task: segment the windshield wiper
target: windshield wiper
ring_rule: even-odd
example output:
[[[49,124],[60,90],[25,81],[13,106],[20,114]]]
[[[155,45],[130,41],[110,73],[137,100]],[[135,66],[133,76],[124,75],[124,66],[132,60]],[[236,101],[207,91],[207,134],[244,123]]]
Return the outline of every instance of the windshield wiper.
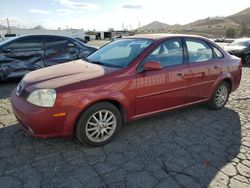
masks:
[[[100,65],[108,67],[121,68],[123,68],[123,66],[121,66],[110,64],[105,63],[98,61],[91,61],[88,59],[86,59],[87,62]]]
[[[107,67],[119,68],[123,68],[123,66],[116,65],[104,63],[99,64]]]

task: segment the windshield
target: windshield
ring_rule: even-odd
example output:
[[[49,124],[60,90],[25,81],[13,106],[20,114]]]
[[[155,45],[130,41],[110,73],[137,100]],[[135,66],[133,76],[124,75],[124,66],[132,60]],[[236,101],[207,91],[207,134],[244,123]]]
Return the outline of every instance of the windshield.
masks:
[[[0,45],[3,45],[18,38],[20,37],[18,36],[16,37],[11,37],[4,40],[0,42]]]
[[[246,47],[250,46],[250,39],[248,40],[236,40],[229,45],[230,46],[242,46]]]
[[[105,66],[114,67],[126,67],[146,48],[151,44],[152,44],[153,40],[147,39],[121,39],[110,43],[95,52],[89,56],[88,55],[87,61],[94,63],[100,64]]]

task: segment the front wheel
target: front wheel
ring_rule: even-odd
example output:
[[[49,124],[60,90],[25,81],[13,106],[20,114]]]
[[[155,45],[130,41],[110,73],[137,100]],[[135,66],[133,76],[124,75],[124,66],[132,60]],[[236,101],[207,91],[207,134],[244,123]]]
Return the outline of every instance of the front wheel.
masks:
[[[76,126],[76,135],[80,142],[85,143],[92,146],[101,146],[106,144],[112,140],[118,132],[121,127],[122,121],[122,120],[120,112],[113,104],[105,102],[103,102],[95,104],[87,109],[81,116]]]
[[[250,62],[250,54],[248,54],[244,56],[243,61],[244,64],[248,64],[249,66]]]
[[[213,110],[218,110],[224,107],[228,99],[230,92],[230,87],[228,83],[226,82],[222,82],[215,90],[213,95],[209,102],[209,108]]]

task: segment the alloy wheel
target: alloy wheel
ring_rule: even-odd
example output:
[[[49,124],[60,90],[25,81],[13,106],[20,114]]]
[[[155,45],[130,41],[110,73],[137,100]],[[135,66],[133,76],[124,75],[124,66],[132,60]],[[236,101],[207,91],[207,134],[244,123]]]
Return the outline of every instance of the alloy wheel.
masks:
[[[85,130],[87,138],[93,142],[103,142],[110,138],[113,134],[115,131],[117,125],[117,121],[115,116],[111,111],[107,110],[101,110],[96,112],[88,119]]]
[[[215,96],[215,102],[218,107],[219,107],[223,106],[226,102],[228,97],[228,89],[225,85],[221,85],[218,89]]]

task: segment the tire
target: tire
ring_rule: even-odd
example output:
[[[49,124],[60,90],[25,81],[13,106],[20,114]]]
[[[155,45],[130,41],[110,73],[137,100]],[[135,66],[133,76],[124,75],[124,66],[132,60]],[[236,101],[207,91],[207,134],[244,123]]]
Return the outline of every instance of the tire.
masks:
[[[5,81],[2,69],[1,70],[1,65],[0,68],[0,82],[4,82]]]
[[[222,109],[225,105],[227,103],[230,92],[230,87],[228,83],[227,82],[223,82],[219,84],[215,90],[213,95],[208,104],[209,108],[213,110],[218,110]]]
[[[76,126],[76,133],[75,131],[76,136],[81,143],[85,143],[92,146],[102,146],[108,143],[116,136],[120,129],[122,124],[122,119],[120,111],[112,104],[107,102],[101,102],[93,105],[88,108],[82,113]]]
[[[250,54],[248,54],[244,56],[243,61],[244,64],[249,65],[250,63]]]

